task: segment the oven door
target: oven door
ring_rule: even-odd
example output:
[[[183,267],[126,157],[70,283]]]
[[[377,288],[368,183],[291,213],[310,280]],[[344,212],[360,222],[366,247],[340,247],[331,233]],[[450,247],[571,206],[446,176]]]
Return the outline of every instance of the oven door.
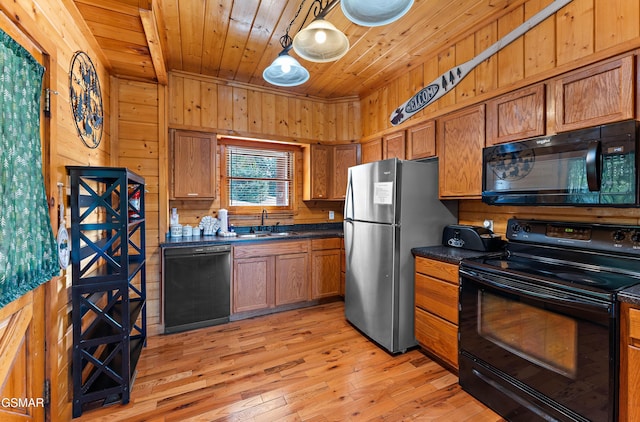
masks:
[[[467,391],[510,420],[572,420],[615,421],[617,374],[615,367],[617,350],[615,309],[612,302],[542,285],[532,280],[517,280],[507,276],[466,268],[463,262],[460,272],[460,314],[459,318],[460,384]]]

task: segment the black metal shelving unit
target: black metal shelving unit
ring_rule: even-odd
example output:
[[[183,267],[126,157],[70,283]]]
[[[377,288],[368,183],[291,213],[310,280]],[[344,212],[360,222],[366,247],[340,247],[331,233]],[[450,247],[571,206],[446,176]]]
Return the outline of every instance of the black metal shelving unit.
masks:
[[[129,403],[137,362],[147,337],[146,324],[145,200],[145,180],[127,168],[67,166],[70,179],[72,294],[73,349],[73,417],[78,417],[87,409],[118,402]]]

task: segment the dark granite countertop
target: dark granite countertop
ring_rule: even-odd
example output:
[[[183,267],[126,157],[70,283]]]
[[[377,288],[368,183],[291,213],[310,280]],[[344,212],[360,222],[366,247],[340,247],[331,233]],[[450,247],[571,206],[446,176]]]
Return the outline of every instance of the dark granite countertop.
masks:
[[[322,225],[308,225],[284,226],[279,228],[279,232],[285,232],[290,234],[285,236],[275,235],[271,235],[256,237],[242,237],[241,235],[250,233],[249,231],[238,228],[238,236],[234,237],[211,236],[171,237],[166,237],[165,241],[160,243],[160,248],[177,247],[202,246],[215,245],[224,245],[228,244],[233,246],[240,244],[270,242],[318,238],[339,237],[344,237],[341,223],[333,223]]]
[[[497,253],[495,252],[491,252],[475,251],[439,245],[434,246],[412,248],[411,250],[414,256],[435,259],[457,265],[464,259],[469,259],[481,257]]]
[[[617,293],[617,297],[620,302],[624,302],[636,305],[640,305],[640,284],[627,288]]]

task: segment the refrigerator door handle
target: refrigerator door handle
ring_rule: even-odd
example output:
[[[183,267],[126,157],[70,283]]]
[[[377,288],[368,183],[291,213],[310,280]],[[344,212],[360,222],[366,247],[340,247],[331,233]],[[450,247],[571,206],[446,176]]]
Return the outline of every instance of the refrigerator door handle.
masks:
[[[349,175],[346,195],[345,198],[345,202],[344,219],[354,219],[354,208],[353,187],[353,183],[351,175]]]

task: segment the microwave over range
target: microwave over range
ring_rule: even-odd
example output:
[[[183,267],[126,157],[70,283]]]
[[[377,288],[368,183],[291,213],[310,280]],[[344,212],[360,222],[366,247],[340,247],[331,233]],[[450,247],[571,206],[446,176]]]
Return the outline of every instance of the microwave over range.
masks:
[[[491,146],[483,149],[483,202],[496,205],[555,205],[628,207],[640,205],[639,182],[638,132],[640,125],[635,119],[621,122],[558,134]]]

